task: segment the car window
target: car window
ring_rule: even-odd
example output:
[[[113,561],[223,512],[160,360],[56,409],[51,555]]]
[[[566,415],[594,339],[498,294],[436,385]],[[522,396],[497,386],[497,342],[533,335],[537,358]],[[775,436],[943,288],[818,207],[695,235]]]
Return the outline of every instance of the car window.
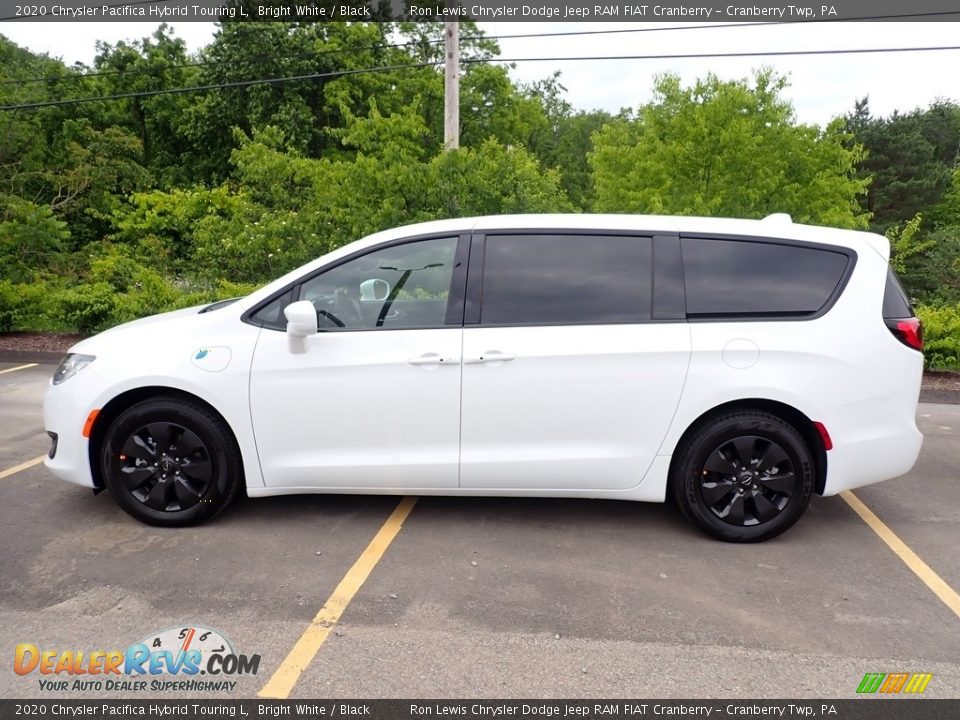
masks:
[[[325,331],[432,328],[444,326],[458,239],[454,237],[418,241],[387,247],[347,261],[301,284],[299,299],[311,301],[317,309],[319,330]]]
[[[650,238],[630,236],[578,235],[532,235],[491,235],[486,238],[480,319],[482,324],[583,324],[643,322],[650,320],[652,242]]]
[[[682,238],[681,243],[685,278],[687,315],[691,317],[723,317],[803,316],[816,313],[828,302],[844,276],[849,260],[846,254],[823,249],[775,243],[693,238]]]
[[[882,314],[885,319],[909,318],[913,316],[914,312],[903,288],[897,277],[893,268],[888,266],[888,271],[882,307]]]
[[[291,301],[291,294],[288,290],[280,296],[275,298],[251,314],[249,320],[254,324],[266,328],[278,330],[284,330],[286,326],[286,320],[283,314],[283,310]]]

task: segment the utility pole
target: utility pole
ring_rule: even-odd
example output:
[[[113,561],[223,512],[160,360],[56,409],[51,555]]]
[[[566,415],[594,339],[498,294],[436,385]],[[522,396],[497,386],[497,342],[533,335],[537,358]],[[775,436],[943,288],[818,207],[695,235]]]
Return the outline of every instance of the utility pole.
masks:
[[[450,21],[445,23],[444,47],[445,59],[444,138],[444,146],[445,150],[455,149],[459,147],[459,21]]]

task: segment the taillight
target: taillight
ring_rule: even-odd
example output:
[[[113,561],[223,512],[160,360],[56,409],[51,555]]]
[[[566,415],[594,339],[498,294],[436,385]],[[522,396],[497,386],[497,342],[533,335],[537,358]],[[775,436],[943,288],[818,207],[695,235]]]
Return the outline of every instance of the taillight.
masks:
[[[914,317],[903,319],[888,319],[884,321],[895,337],[910,348],[920,351],[923,349],[922,330],[922,322],[918,319]]]

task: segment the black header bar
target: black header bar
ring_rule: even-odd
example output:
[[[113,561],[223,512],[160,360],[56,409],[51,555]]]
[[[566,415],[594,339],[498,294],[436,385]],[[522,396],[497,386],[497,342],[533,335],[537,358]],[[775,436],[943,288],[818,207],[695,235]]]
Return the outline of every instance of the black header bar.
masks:
[[[953,0],[829,0],[787,2],[724,0],[646,2],[581,0],[367,0],[157,0],[34,0],[6,4],[1,21],[192,22],[247,21],[263,22],[396,21],[425,21],[464,20],[510,22],[536,21],[567,22],[712,22],[937,21],[960,21],[960,2]]]

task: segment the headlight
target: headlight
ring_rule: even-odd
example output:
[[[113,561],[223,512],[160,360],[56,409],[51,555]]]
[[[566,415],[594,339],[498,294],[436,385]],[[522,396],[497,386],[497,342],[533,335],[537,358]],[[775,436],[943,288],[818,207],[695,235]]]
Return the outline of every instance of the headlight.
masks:
[[[95,356],[79,354],[67,354],[60,363],[54,374],[52,381],[54,385],[60,384],[76,374],[95,360]]]

